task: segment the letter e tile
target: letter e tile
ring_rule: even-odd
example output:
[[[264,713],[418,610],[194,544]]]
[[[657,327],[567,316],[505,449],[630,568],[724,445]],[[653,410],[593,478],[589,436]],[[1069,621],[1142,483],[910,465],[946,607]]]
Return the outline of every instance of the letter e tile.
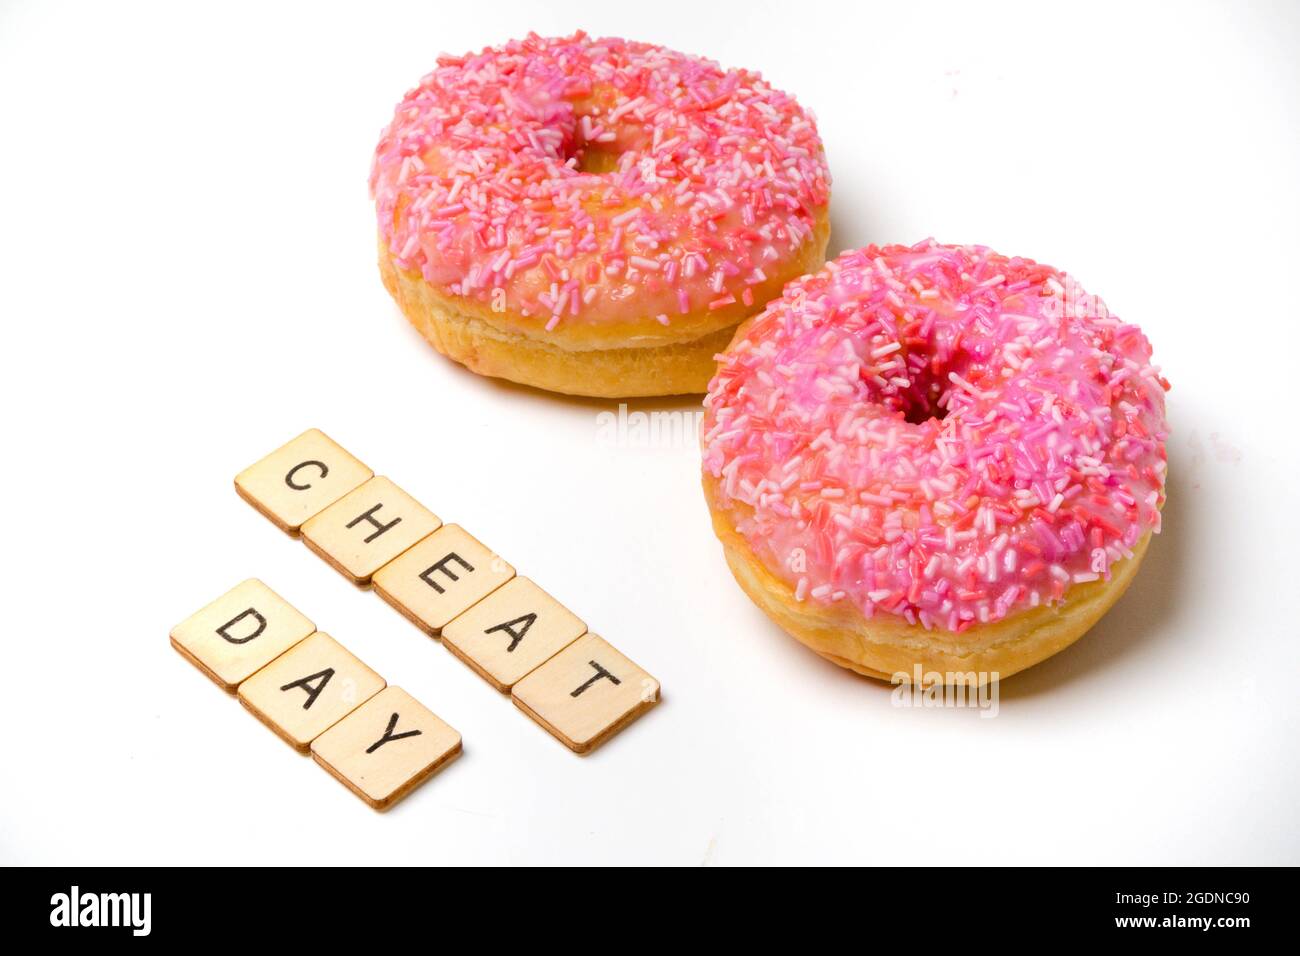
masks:
[[[577,754],[588,753],[658,702],[660,685],[656,680],[597,635],[587,633],[514,685],[511,696],[516,705]]]
[[[312,622],[258,579],[249,578],[172,629],[170,636],[173,647],[228,693],[234,693],[239,683],[313,633],[315,628]]]
[[[461,753],[461,735],[402,689],[389,686],[321,735],[311,745],[312,756],[320,765],[375,809],[386,810]]]
[[[384,680],[327,634],[318,631],[240,684],[237,695],[243,705],[293,747],[303,753],[307,753],[312,740],[386,687]]]
[[[381,597],[414,623],[435,636],[454,618],[513,577],[515,569],[460,527],[454,524],[445,526],[375,573],[374,586]]]

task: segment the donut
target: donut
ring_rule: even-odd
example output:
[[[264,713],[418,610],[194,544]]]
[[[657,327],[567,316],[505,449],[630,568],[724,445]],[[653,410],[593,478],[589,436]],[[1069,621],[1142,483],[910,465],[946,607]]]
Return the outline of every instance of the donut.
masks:
[[[944,245],[931,241],[848,251],[814,274],[793,282],[763,312],[741,325],[709,384],[701,433],[704,490],[728,565],[748,596],[789,634],[840,666],[897,683],[981,684],[1013,674],[1067,647],[1089,629],[1127,589],[1161,520],[1167,467],[1164,380],[1141,329],[1118,319],[1067,274],[1028,259],[1002,256],[985,247]]]
[[[626,397],[703,392],[735,327],[778,294],[786,281],[822,265],[829,233],[829,173],[814,119],[792,97],[769,86],[759,75],[648,44],[613,38],[593,39],[580,32],[566,38],[529,37],[462,57],[447,56],[401,101],[375,149],[370,182],[378,220],[380,273],[402,312],[438,351],[478,373],[572,395]]]

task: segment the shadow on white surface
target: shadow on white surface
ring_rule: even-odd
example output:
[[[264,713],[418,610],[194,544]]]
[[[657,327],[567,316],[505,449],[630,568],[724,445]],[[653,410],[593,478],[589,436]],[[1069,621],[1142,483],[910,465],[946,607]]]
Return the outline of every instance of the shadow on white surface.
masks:
[[[905,242],[903,238],[880,240],[873,240],[867,236],[867,229],[863,227],[867,217],[860,215],[853,215],[851,211],[847,214],[841,211],[843,205],[837,206],[833,187],[830,216],[831,228],[830,238],[826,252],[826,261],[832,261],[843,252],[864,247],[873,241],[894,242]]]

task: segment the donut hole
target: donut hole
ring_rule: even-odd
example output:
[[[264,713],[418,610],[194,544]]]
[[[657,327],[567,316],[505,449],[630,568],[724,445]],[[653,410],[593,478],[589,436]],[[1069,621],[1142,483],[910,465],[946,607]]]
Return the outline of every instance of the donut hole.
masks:
[[[576,169],[584,173],[601,175],[617,171],[622,151],[603,148],[594,144],[582,144],[575,150],[574,157],[577,161]]]
[[[596,175],[605,175],[618,172],[631,162],[637,160],[639,156],[626,156],[630,152],[639,155],[651,150],[654,143],[653,129],[625,116],[613,122],[609,120],[609,105],[593,111],[593,102],[576,103],[572,117],[572,125],[566,138],[565,157],[578,172]],[[595,134],[592,140],[586,136]]]
[[[982,348],[971,349],[958,338],[955,342],[944,335],[933,338],[922,347],[907,350],[904,361],[907,384],[890,397],[889,404],[902,413],[906,422],[915,425],[942,422],[947,418],[952,407],[958,380],[982,379],[989,371],[991,358],[990,350]]]
[[[951,387],[947,379],[947,366],[921,354],[912,353],[907,359],[906,377],[908,384],[884,398],[885,404],[900,412],[907,423],[914,425],[923,425],[929,422],[940,422],[946,418],[949,411],[947,397]]]
[[[910,424],[921,425],[931,421],[942,421],[948,415],[948,409],[941,402],[945,392],[938,383],[934,382],[917,397],[908,396],[909,400],[905,402],[903,407],[904,419]]]

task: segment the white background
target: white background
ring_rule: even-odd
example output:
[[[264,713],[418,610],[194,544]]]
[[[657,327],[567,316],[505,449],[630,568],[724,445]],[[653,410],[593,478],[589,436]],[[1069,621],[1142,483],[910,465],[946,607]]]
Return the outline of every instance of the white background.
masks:
[[[4,3],[0,8],[0,315],[3,319],[3,740],[0,860],[30,863],[740,863],[789,862],[1297,863],[1298,721],[1296,331],[1300,13],[1294,4],[873,4],[422,2],[388,6]],[[889,689],[823,663],[769,623],[733,584],[709,527],[691,443],[636,449],[598,440],[597,414],[615,404],[569,400],[478,379],[439,357],[407,326],[379,284],[366,180],[371,150],[396,101],[445,51],[462,52],[526,33],[577,29],[653,41],[759,71],[816,111],[834,175],[832,248],[935,237],[1034,257],[1066,269],[1148,333],[1170,382],[1171,473],[1165,524],[1131,593],[1076,647],[1002,685],[999,715],[893,708]],[[231,489],[233,474],[308,426],[320,426],[370,465],[501,552],[662,681],[664,703],[587,760],[574,757],[439,646],[254,513]],[[394,683],[408,689],[465,734],[466,755],[388,815],[378,815],[271,734],[168,647],[169,627],[246,576],[260,576]],[[684,400],[636,403],[634,409],[695,409]]]

